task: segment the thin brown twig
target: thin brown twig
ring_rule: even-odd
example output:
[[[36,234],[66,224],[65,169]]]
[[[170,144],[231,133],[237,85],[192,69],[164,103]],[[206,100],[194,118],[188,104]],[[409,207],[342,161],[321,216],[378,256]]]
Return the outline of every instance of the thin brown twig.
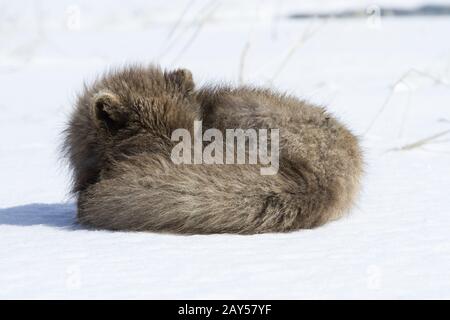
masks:
[[[213,1],[213,4],[210,9],[200,20],[196,28],[189,39],[188,40],[175,58],[172,63],[172,65],[176,63],[190,47],[192,45],[202,29],[208,20],[214,13],[220,5],[220,3],[214,3]]]
[[[390,90],[384,102],[377,112],[374,117],[369,124],[363,135],[365,135],[370,131],[389,103],[393,96],[395,92],[395,88],[401,83],[408,87],[410,95],[411,93],[411,89],[409,85],[404,81],[413,74],[417,74],[423,77],[429,78],[435,82],[435,84],[439,84],[445,86],[450,86],[447,82],[433,75],[420,70],[414,69],[416,68],[412,68],[406,72],[391,86],[390,85]]]
[[[167,45],[161,50],[158,56],[158,60],[159,60],[170,52],[171,52],[173,47],[174,47],[181,42],[182,42],[181,37],[185,34],[190,31],[190,26],[188,27],[183,29],[182,31],[172,35],[172,39],[167,39],[169,40]],[[203,6],[199,9],[196,15],[197,16],[201,16],[204,11],[208,10],[209,7],[213,4],[214,4],[215,0],[210,0],[212,1],[209,1]],[[195,26],[195,21],[193,23]]]
[[[440,137],[450,133],[450,130],[445,130],[445,131],[438,133],[428,137],[424,138],[413,143],[408,144],[401,147],[395,148],[388,150],[389,151],[403,151],[415,149],[425,145]]]
[[[282,61],[270,80],[270,82],[273,82],[279,75],[284,69],[298,48],[314,36],[319,30],[319,29],[328,21],[324,20],[323,21],[319,26],[314,29],[311,25],[303,32],[300,38],[290,49]]]
[[[196,1],[194,0],[190,0],[186,6],[182,11],[180,15],[172,27],[168,34],[167,39],[171,39],[173,35],[179,27],[186,14],[192,6],[192,4]]]
[[[250,40],[247,40],[242,50],[240,58],[239,70],[239,74],[238,79],[240,85],[243,84],[244,80],[244,73],[245,63],[246,57],[250,47]]]

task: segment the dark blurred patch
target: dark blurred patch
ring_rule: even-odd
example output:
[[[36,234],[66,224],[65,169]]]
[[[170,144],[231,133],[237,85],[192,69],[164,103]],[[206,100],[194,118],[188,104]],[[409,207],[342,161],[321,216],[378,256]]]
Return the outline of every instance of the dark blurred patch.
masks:
[[[372,6],[364,9],[346,10],[338,12],[320,13],[296,13],[288,15],[288,19],[298,19],[321,18],[333,18],[337,19],[358,18],[362,18],[374,15],[375,14],[381,17],[407,17],[430,16],[434,17],[437,16],[450,16],[450,5],[424,5],[416,8],[388,8]]]

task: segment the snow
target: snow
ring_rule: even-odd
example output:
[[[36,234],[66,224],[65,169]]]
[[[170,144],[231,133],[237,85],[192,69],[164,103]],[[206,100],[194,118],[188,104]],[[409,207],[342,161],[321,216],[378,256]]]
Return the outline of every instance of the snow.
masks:
[[[334,298],[450,298],[450,133],[450,68],[449,17],[382,18],[375,23],[368,18],[332,20],[294,20],[285,18],[290,13],[364,8],[370,1],[301,1],[178,1],[174,2],[114,1],[55,1],[0,3],[0,111],[0,298],[212,298]],[[69,177],[65,164],[59,158],[58,147],[63,129],[77,92],[102,71],[132,62],[157,62],[168,68],[182,66],[191,69],[198,85],[214,81],[251,83],[279,88],[327,107],[361,137],[365,153],[366,171],[361,195],[356,206],[345,218],[316,229],[283,234],[186,236],[86,230],[75,223],[75,204],[68,194]],[[376,4],[409,8],[427,1],[396,1],[377,2]],[[410,145],[440,133],[445,133],[417,145]],[[450,1],[433,1],[440,4],[450,5]]]

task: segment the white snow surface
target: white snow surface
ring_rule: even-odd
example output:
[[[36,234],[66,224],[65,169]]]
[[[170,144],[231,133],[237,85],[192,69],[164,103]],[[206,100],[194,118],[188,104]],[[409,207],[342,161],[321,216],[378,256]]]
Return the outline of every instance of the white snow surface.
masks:
[[[290,20],[285,15],[301,12],[323,12],[368,6],[374,1],[160,1],[0,1],[0,298],[76,298],[158,298],[203,299],[207,298],[280,299],[450,298],[450,17],[377,18],[369,16],[356,19]],[[285,234],[184,236],[163,234],[97,231],[88,230],[76,224],[76,207],[68,192],[70,180],[66,164],[58,158],[61,135],[77,93],[87,83],[105,70],[136,63],[157,63],[166,68],[184,67],[192,70],[198,86],[214,81],[262,85],[285,91],[326,107],[360,136],[365,154],[366,170],[361,194],[356,205],[346,217],[319,228]],[[411,7],[427,1],[378,1],[378,5]],[[432,2],[450,5],[449,0]]]

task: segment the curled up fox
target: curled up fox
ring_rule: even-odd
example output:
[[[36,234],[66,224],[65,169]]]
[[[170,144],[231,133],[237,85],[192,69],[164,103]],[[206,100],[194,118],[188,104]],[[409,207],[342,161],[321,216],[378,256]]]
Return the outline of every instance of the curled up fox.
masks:
[[[78,220],[81,224],[99,229],[162,232],[193,234],[228,233],[250,234],[272,232],[283,232],[316,227],[342,216],[352,205],[358,192],[362,170],[362,155],[356,136],[323,109],[291,96],[270,90],[246,86],[233,87],[220,85],[196,88],[191,72],[184,69],[166,71],[154,66],[132,66],[108,73],[86,88],[79,96],[65,132],[64,150],[73,173],[73,192],[77,199]]]

